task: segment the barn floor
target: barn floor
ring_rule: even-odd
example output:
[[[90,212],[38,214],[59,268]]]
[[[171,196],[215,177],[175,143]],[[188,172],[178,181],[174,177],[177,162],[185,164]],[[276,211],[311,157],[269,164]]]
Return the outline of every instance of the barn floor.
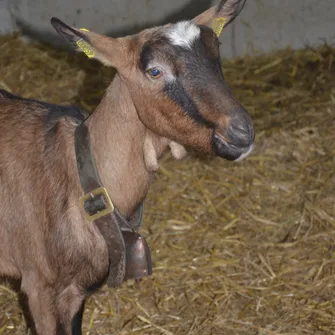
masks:
[[[247,160],[237,163],[197,156],[193,153],[181,162],[175,162],[168,153],[161,162],[161,168],[146,200],[145,221],[141,233],[146,236],[152,251],[154,274],[140,283],[128,282],[116,290],[103,289],[88,300],[84,323],[84,334],[155,335],[276,335],[335,334],[335,74],[335,49],[325,46],[317,49],[308,48],[301,51],[284,50],[270,55],[238,59],[223,64],[226,78],[236,95],[252,115],[256,132],[256,149]],[[113,72],[81,56],[75,56],[43,46],[26,45],[16,37],[0,37],[0,86],[19,94],[56,103],[78,103],[87,108],[95,106],[112,76]],[[0,287],[0,335],[14,334],[22,321],[16,295],[4,285]]]

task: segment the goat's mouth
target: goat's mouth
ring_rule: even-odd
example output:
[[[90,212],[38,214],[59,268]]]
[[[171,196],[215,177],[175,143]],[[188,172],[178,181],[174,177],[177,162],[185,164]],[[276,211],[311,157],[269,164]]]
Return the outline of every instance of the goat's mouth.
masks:
[[[228,142],[222,135],[215,133],[213,135],[212,141],[212,145],[214,153],[219,156],[225,159],[233,161],[239,161],[244,159],[245,158],[252,152],[253,148],[253,143],[246,147],[238,147],[233,144]]]

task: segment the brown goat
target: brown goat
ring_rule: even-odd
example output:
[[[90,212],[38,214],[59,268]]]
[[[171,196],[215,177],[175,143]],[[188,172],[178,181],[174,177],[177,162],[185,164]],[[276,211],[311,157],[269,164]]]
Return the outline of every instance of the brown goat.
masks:
[[[239,12],[241,1],[223,0],[219,4],[192,20],[145,30],[136,35],[116,39],[69,27],[57,19],[52,19],[52,23],[61,36],[88,55],[116,68],[118,72],[98,107],[86,121],[98,172],[115,205],[124,216],[131,218],[145,197],[153,174],[158,167],[157,160],[169,145],[175,157],[180,158],[184,153],[184,145],[231,160],[243,159],[251,152],[255,133],[249,115],[233,96],[224,80],[220,64],[218,39],[214,31],[219,34],[223,25],[229,23]],[[89,223],[78,201],[84,193],[79,180],[74,144],[74,134],[82,112],[76,107],[57,106],[21,98],[0,90],[0,198],[1,208],[0,231],[0,276],[19,280],[22,293],[26,294],[35,332],[40,335],[81,334],[81,322],[85,297],[104,283],[110,270],[106,242],[94,223]]]

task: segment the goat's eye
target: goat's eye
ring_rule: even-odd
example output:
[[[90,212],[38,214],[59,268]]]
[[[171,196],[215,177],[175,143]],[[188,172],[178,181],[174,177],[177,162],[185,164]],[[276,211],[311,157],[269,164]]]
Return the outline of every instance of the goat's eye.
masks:
[[[151,78],[156,79],[157,79],[162,76],[162,71],[160,69],[156,68],[153,68],[148,71],[148,72]]]

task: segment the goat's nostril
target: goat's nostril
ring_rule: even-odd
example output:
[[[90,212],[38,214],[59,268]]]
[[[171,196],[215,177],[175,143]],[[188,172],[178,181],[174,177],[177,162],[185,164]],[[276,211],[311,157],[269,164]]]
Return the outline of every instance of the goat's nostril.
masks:
[[[236,126],[232,124],[231,126],[232,130],[232,131],[239,132],[243,134],[246,134],[246,136],[249,132],[249,127],[247,127],[247,128],[242,125],[236,125]]]
[[[232,143],[233,144],[238,147],[245,147],[249,146],[253,143],[254,137],[254,132],[253,128],[251,124],[242,122],[237,122],[239,123],[231,123],[228,128],[228,135]]]
[[[240,148],[244,148],[248,147],[253,144],[254,138],[254,132],[251,119],[249,113],[243,108],[239,108],[241,109],[236,110],[232,113],[230,123],[227,129],[227,134],[232,145]]]

